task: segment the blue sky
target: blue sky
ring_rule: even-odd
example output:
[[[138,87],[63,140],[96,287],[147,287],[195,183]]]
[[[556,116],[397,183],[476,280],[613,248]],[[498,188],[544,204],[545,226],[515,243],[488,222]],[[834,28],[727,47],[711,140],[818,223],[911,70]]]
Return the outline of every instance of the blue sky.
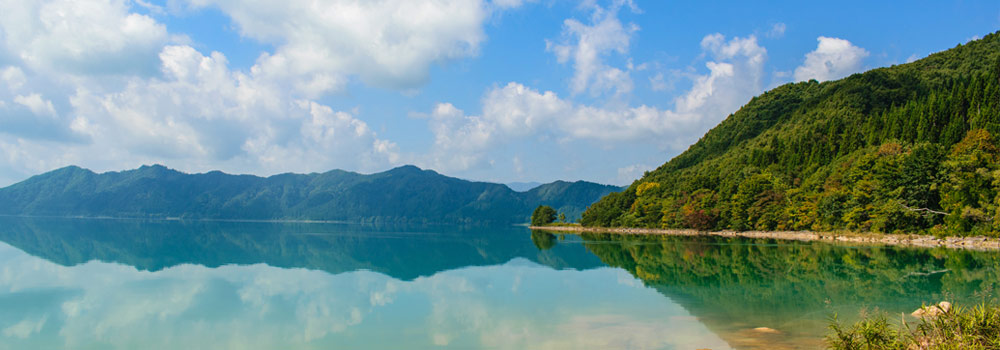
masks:
[[[861,1],[815,2],[723,2],[507,0],[332,0],[328,1],[212,0],[80,0],[0,1],[0,187],[71,163],[98,171],[123,170],[157,162],[189,173],[213,170],[264,175],[288,172],[321,172],[336,168],[371,173],[410,163],[461,178],[499,182],[577,180],[626,184],[676,155],[753,96],[781,84],[808,79],[831,80],[864,70],[911,61],[1000,29],[1000,2],[990,1],[881,3]]]

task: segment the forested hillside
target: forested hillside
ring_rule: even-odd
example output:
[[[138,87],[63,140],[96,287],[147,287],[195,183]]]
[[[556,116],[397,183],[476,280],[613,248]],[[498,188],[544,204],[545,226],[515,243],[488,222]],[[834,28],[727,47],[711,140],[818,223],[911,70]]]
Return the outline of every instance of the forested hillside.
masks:
[[[0,215],[167,218],[264,220],[281,219],[416,223],[457,223],[486,224],[527,223],[532,209],[541,204],[559,208],[569,217],[578,217],[585,207],[605,195],[621,188],[580,181],[575,183],[557,182],[539,186],[527,192],[516,192],[501,184],[467,181],[410,166],[399,167],[385,172],[367,175],[339,170],[310,174],[281,174],[265,178],[247,175],[230,175],[218,171],[200,174],[188,174],[156,165],[132,170],[99,174],[73,166],[42,174],[0,190]]]
[[[1000,229],[1000,197],[1000,137],[1000,34],[996,33],[908,64],[876,69],[839,80],[820,83],[814,81],[786,84],[756,97],[709,132],[687,150],[618,193],[612,193],[588,208],[581,222],[587,226],[610,226],[750,230],[837,230],[948,234],[957,235],[986,234],[995,236]]]

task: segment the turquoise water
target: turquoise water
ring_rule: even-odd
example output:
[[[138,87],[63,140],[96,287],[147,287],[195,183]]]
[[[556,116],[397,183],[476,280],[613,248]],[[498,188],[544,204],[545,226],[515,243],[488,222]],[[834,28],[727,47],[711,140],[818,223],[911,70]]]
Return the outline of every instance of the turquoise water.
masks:
[[[755,240],[597,235],[563,236],[535,233],[520,227],[387,227],[324,223],[266,223],[0,218],[0,349],[672,349],[816,348],[825,332],[826,319],[835,312],[848,319],[860,309],[876,307],[891,313],[911,311],[922,303],[942,300],[975,301],[990,297],[1000,278],[996,253],[838,246],[828,244]],[[752,331],[757,327],[774,328],[777,334]]]

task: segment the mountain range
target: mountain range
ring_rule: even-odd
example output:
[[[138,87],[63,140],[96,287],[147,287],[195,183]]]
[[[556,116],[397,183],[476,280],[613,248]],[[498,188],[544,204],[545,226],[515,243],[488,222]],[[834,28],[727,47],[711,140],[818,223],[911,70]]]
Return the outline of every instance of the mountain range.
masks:
[[[35,176],[0,190],[0,215],[149,218],[252,220],[318,220],[364,222],[494,224],[526,223],[533,209],[540,204],[552,206],[572,220],[579,217],[587,206],[601,197],[621,188],[582,181],[570,182],[559,181],[538,186],[526,192],[517,192],[502,184],[462,180],[412,166],[403,166],[375,174],[362,174],[339,170],[308,174],[282,174],[266,177],[227,174],[217,171],[195,174],[187,174],[159,165],[151,165],[128,171],[97,173],[75,166],[70,166]]]

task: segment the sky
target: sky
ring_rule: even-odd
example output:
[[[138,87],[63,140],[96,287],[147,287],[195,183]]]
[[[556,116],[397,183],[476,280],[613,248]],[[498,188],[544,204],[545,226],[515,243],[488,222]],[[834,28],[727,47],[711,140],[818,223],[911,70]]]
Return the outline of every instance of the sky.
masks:
[[[692,2],[621,0],[55,0],[0,0],[0,187],[71,164],[102,172],[128,169],[158,163],[185,172],[220,171],[265,176],[289,172],[325,172],[335,168],[371,174],[409,163],[460,178],[496,182],[581,180],[626,185],[681,152],[752,97],[782,84],[812,79],[828,81],[873,68],[905,63],[1000,30],[1000,1],[914,1],[905,3],[860,1],[816,2]]]

